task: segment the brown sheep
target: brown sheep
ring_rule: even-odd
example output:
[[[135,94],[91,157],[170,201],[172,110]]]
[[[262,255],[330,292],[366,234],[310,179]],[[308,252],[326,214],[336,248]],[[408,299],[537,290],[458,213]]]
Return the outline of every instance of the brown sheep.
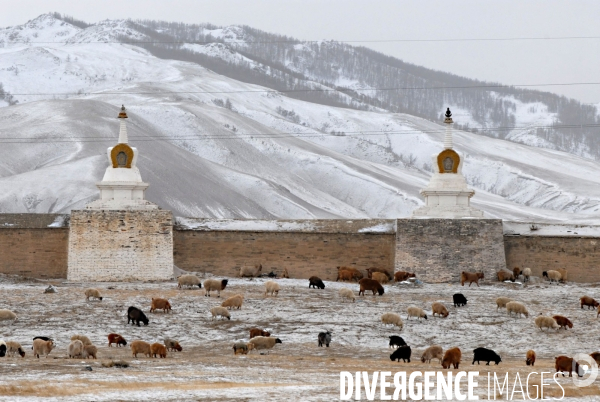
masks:
[[[339,266],[337,267],[338,271],[350,271],[352,275],[352,279],[357,281],[357,282],[364,277],[363,273],[359,270],[355,268],[351,267],[343,266]]]
[[[563,329],[567,330],[567,327],[572,328],[573,328],[573,323],[566,317],[559,315],[554,315],[553,317],[557,323],[560,327],[561,328],[565,328]]]
[[[442,367],[445,369],[450,369],[454,365],[454,369],[458,369],[461,358],[461,351],[457,346],[446,351],[442,360]]]
[[[448,316],[450,314],[449,313],[447,309],[442,303],[436,302],[432,304],[432,310],[433,314],[431,315],[435,316],[437,314],[444,318]]]
[[[412,277],[416,277],[415,273],[410,273],[406,271],[397,271],[396,273],[395,271],[394,278],[395,282],[401,282],[406,281],[408,278]]]
[[[168,300],[167,299],[159,298],[152,298],[150,311],[151,313],[158,309],[162,309],[164,311],[162,312],[167,312],[171,311],[171,306]]]
[[[518,267],[514,267],[513,270],[513,274],[515,279],[516,279],[521,275],[523,271]]]
[[[373,279],[371,275],[375,272],[379,272],[385,274],[388,278],[388,280],[392,280],[393,279],[393,275],[387,270],[383,268],[379,268],[375,267],[376,268],[370,268],[366,270],[369,279]]]
[[[127,345],[127,341],[120,335],[115,333],[108,334],[108,338],[109,344],[107,345],[111,348],[113,343],[117,343],[117,347]]]
[[[509,271],[505,269],[502,269],[496,273],[497,275],[497,277],[500,282],[505,282],[503,281],[509,280],[513,282],[515,281],[515,277],[513,273],[514,272]]]
[[[374,293],[372,294],[375,295],[377,291],[379,295],[383,295],[384,293],[384,289],[379,282],[373,279],[365,278],[364,278],[359,281],[360,288],[359,292],[359,296],[360,296],[362,292],[363,297],[365,294],[365,290],[370,290]]]
[[[177,351],[181,352],[182,348],[180,344],[177,340],[175,340],[168,338],[164,338],[164,344],[168,352],[169,351]]]
[[[536,359],[536,355],[534,351],[532,350],[528,350],[526,356],[526,365],[529,366],[529,365],[534,366],[535,361]]]
[[[372,279],[377,280],[381,284],[385,284],[389,282],[389,280],[386,274],[379,272],[373,272],[372,275]]]
[[[580,298],[581,309],[583,309],[584,306],[588,306],[588,309],[592,308],[596,308],[600,306],[600,305],[596,300],[591,297],[587,296],[584,296]]]
[[[352,281],[354,280],[352,271],[346,270],[338,270],[338,276],[336,280],[337,281]]]
[[[270,337],[270,333],[261,329],[257,328],[251,328],[249,332],[250,332],[250,339],[251,339],[258,336],[269,337]]]
[[[564,372],[568,372],[570,377],[572,377],[573,363],[574,363],[576,374],[580,377],[584,376],[583,375],[582,371],[578,363],[571,358],[567,356],[562,355],[562,356],[555,357],[555,368],[557,373],[562,372],[563,377],[565,376]]]
[[[600,352],[594,352],[589,355],[596,361],[597,365],[599,365],[600,367]]]
[[[597,319],[599,315],[600,317],[600,305],[597,309]]]
[[[473,273],[463,271],[461,274],[461,286],[465,286],[464,285],[465,282],[469,282],[469,288],[474,281],[479,288],[478,280],[484,278],[484,276],[483,272],[479,272]]]
[[[92,359],[97,359],[97,347],[93,345],[85,345],[83,348],[82,357],[86,359],[88,359],[90,357],[94,358]]]
[[[148,343],[140,340],[136,340],[136,341],[131,342],[130,346],[132,353],[132,357],[137,357],[137,354],[140,353],[144,354],[146,356],[151,357],[151,345]]]
[[[443,358],[443,351],[441,347],[437,345],[433,345],[435,346],[431,346],[425,350],[421,358],[421,362],[424,363],[426,362],[430,364],[432,359],[439,359],[440,363],[442,362]]]
[[[153,343],[150,347],[151,352],[152,356],[156,358],[158,354],[159,358],[166,358],[167,356],[167,351],[165,345],[164,345],[160,343]]]

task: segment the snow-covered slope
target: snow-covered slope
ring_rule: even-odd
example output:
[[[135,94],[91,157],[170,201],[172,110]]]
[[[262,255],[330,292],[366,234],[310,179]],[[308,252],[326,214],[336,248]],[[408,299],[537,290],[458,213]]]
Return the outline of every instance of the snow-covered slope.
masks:
[[[118,132],[117,109],[122,103],[128,107],[130,143],[139,149],[142,177],[151,184],[146,198],[182,216],[229,218],[368,218],[405,217],[422,202],[418,190],[427,184],[432,168],[430,156],[441,149],[443,126],[409,115],[331,107],[298,100],[214,73],[193,63],[158,58],[133,45],[112,43],[115,32],[142,40],[143,35],[122,22],[106,22],[83,29],[45,15],[23,26],[0,30],[0,38],[20,38],[18,42],[5,40],[0,50],[0,81],[19,101],[19,105],[0,108],[0,212],[64,212],[82,207],[99,195],[94,183],[101,179],[106,166],[105,149],[115,143]],[[493,217],[530,220],[577,220],[595,217],[600,206],[599,163],[576,156],[461,131],[455,137],[458,151],[465,156],[464,174],[477,193],[472,202]],[[221,45],[210,45],[201,51],[225,52]],[[231,108],[221,107],[229,100]]]

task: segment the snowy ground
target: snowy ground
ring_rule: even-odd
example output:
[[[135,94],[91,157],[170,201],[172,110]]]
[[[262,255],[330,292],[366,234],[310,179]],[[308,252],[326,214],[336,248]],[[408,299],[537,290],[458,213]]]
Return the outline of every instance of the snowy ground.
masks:
[[[483,385],[489,368],[501,374],[519,372],[524,378],[531,371],[524,363],[526,350],[533,348],[538,354],[537,371],[553,371],[553,357],[560,354],[589,353],[598,350],[599,321],[595,311],[580,310],[577,299],[584,294],[600,298],[600,285],[551,285],[539,283],[525,287],[513,284],[484,283],[480,288],[461,288],[459,284],[426,284],[421,288],[386,286],[386,295],[361,297],[354,303],[344,303],[336,294],[342,286],[358,290],[357,284],[326,282],[326,290],[308,290],[307,280],[279,279],[282,289],[278,297],[263,297],[264,279],[248,280],[233,278],[220,299],[203,297],[203,290],[178,290],[174,282],[154,283],[96,283],[106,297],[103,301],[86,302],[82,291],[90,284],[56,283],[58,294],[43,294],[46,283],[17,280],[0,276],[1,308],[9,308],[18,314],[17,322],[0,325],[1,339],[21,342],[27,351],[26,358],[0,358],[0,401],[51,400],[84,401],[139,400],[280,400],[291,397],[295,400],[334,400],[339,398],[339,371],[386,371],[441,370],[439,363],[423,364],[418,359],[426,347],[437,343],[445,349],[458,346],[463,352],[461,369],[471,370],[472,349],[481,346],[493,348],[504,358],[500,366],[478,367]],[[129,348],[108,348],[106,337],[109,332],[121,333],[129,341],[137,339],[158,343],[166,336],[179,339],[184,349],[183,353],[169,353],[167,359],[132,358]],[[247,339],[249,327],[263,327],[282,340],[269,355],[234,356],[231,346],[237,340]],[[148,313],[150,324],[139,328],[126,324],[126,308],[132,304],[149,311],[151,297],[167,297],[173,306],[172,314]],[[99,348],[99,360],[86,362],[80,359],[66,360],[66,350],[71,335],[86,334]],[[574,323],[573,330],[543,333],[534,327],[533,318],[540,313],[567,315]],[[245,295],[243,310],[231,312],[231,321],[211,321],[208,310],[236,292]],[[429,317],[427,321],[406,321],[406,307],[414,305],[429,309],[433,301],[442,301],[449,307],[450,315],[447,319]],[[413,349],[413,359],[410,364],[389,362],[388,335],[400,334]],[[504,311],[496,311],[495,298],[502,295],[511,297],[528,305],[530,318],[509,318]],[[32,337],[43,335],[53,337],[59,343],[48,359],[33,359],[31,353]],[[568,378],[560,380],[572,400],[600,400],[600,380],[590,387],[576,389]],[[377,321],[383,312],[400,313],[405,321],[404,330],[384,326]],[[317,348],[317,333],[324,330],[333,331],[331,348]],[[110,359],[123,359],[130,363],[129,369],[105,368],[100,364]],[[469,300],[465,308],[452,308],[452,293],[463,292]],[[560,392],[555,385],[548,392]],[[91,366],[93,371],[84,371],[84,366]]]

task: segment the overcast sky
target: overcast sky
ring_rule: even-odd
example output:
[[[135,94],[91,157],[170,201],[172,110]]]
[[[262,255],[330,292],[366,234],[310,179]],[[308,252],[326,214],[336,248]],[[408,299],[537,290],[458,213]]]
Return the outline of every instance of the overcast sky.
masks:
[[[305,40],[333,39],[343,41],[366,41],[410,39],[462,39],[595,36],[599,39],[585,39],[490,41],[359,43],[409,62],[473,78],[497,81],[506,84],[526,84],[600,82],[600,0],[535,1],[517,0],[490,1],[474,0],[435,1],[369,0],[100,0],[24,0],[14,1],[0,0],[3,10],[0,14],[0,26],[19,25],[45,12],[56,11],[91,23],[108,18],[156,19],[194,23],[208,22],[219,25],[244,24],[266,31],[293,36]],[[587,102],[600,103],[600,85],[538,87],[538,89],[559,93]]]

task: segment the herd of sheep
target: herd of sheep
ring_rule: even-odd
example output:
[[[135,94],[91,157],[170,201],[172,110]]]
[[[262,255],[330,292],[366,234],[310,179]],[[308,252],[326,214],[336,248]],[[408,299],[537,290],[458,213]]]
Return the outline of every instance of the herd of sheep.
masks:
[[[339,266],[337,281],[356,281],[359,286],[358,296],[365,296],[365,291],[371,291],[373,295],[383,295],[385,291],[382,285],[391,282],[416,281],[416,274],[402,271],[392,273],[382,268],[371,268],[366,271],[366,276],[356,268]],[[246,354],[252,350],[269,350],[282,341],[263,329],[251,327],[248,342],[236,342],[233,346],[234,354]],[[150,357],[167,358],[167,351],[182,351],[182,347],[177,340],[165,338],[163,344],[134,340],[129,345],[133,358],[139,354]],[[423,352],[421,359],[422,363],[437,359],[444,368],[458,368],[462,354],[459,346],[444,351],[440,345],[432,345]],[[216,292],[218,297],[228,284],[228,280],[206,279],[203,284],[197,275],[183,275],[178,278],[178,287],[204,287],[204,295],[210,297],[210,292]],[[96,358],[98,350],[86,335],[74,335],[66,350],[69,358]],[[225,299],[220,305],[210,308],[212,319],[231,319],[230,310],[242,308],[244,297],[241,293]],[[539,315],[533,322],[539,330],[573,328],[573,322],[563,315],[545,316]],[[509,315],[529,317],[529,312],[524,304],[506,297],[498,297],[495,301],[497,309],[504,308]],[[410,362],[411,348],[400,336],[390,336],[389,346],[397,348],[390,356],[391,360]],[[53,338],[37,337],[33,341],[33,357],[48,356],[55,346]],[[508,270],[497,271],[497,280],[502,281],[514,281],[522,275],[525,283],[531,279],[531,270],[515,268],[512,272]],[[25,357],[25,351],[19,343],[14,341],[0,341],[0,357],[18,355]],[[473,363],[481,361],[500,363],[501,357],[491,349],[478,348],[473,351]],[[128,322],[139,327],[141,323],[148,325],[149,321],[142,310],[134,306],[129,306],[127,313]],[[578,375],[582,375],[577,365],[567,356],[559,356],[555,358],[556,371],[567,371],[571,377],[573,366]],[[384,312],[380,319],[382,324],[395,326],[402,331],[404,323],[400,315],[393,312]],[[165,314],[173,310],[170,301],[162,298],[151,298],[150,313],[161,309]],[[466,283],[478,285],[485,275],[481,272],[462,272],[460,279],[462,287]],[[416,306],[409,306],[406,311],[406,319],[428,320],[426,310]],[[567,270],[544,271],[543,276],[551,282],[566,282]],[[431,306],[432,317],[447,318],[451,312],[442,302],[434,302]],[[597,309],[597,317],[600,316],[600,303],[588,295],[578,299],[581,310],[585,307]],[[240,271],[240,277],[259,277],[263,266],[257,265],[253,267],[243,267]],[[278,282],[270,280],[265,283],[265,296],[278,296],[281,288]],[[108,337],[108,346],[125,346],[129,343],[120,334],[110,333]],[[329,346],[332,339],[330,331],[317,334],[318,346]],[[103,297],[98,289],[91,288],[84,291],[86,300],[94,299],[102,301]],[[349,288],[341,288],[339,292],[340,299],[356,301],[355,292]],[[309,280],[309,288],[325,289],[325,282],[313,275]],[[453,294],[454,307],[466,306],[467,300],[463,294]],[[17,316],[10,310],[0,309],[0,320],[16,320]],[[536,357],[534,350],[527,350],[526,355],[526,365],[534,365]],[[590,355],[600,364],[600,352],[595,352]],[[285,270],[283,277],[290,277]]]

